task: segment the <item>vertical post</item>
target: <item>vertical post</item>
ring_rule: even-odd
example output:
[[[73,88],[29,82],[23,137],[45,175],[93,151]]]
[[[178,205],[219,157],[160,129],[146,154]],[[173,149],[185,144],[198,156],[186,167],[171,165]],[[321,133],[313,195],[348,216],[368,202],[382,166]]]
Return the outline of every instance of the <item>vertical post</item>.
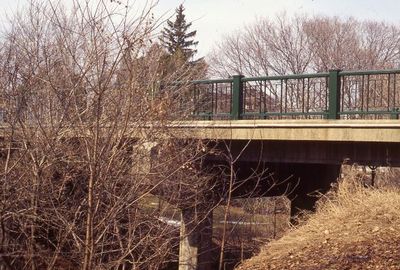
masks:
[[[179,270],[209,270],[213,269],[212,264],[213,263],[211,254],[212,248],[212,228],[213,224],[212,215],[212,211],[205,212],[199,211],[193,207],[194,208],[182,209],[181,216],[180,241],[179,250]]]
[[[213,266],[212,245],[213,223],[213,214],[212,210],[208,210],[210,212],[202,214],[202,219],[199,225],[200,243],[198,258],[198,266],[197,270],[210,270],[215,269],[211,266]]]
[[[233,76],[232,95],[232,99],[231,104],[232,102],[231,109],[231,115],[230,115],[232,120],[237,120],[242,119],[243,109],[243,85],[242,78],[245,76],[241,75],[235,75]]]
[[[390,117],[390,118],[394,120],[398,120],[399,118],[399,113],[400,115],[399,108],[393,108],[393,111]]]
[[[339,74],[340,70],[330,70],[329,73],[329,102],[328,115],[328,119],[340,119],[339,110],[340,112],[340,78]]]
[[[179,251],[179,270],[196,270],[198,265],[198,254],[199,238],[196,226],[194,224],[195,220],[195,213],[193,209],[186,209],[181,212],[180,240]]]

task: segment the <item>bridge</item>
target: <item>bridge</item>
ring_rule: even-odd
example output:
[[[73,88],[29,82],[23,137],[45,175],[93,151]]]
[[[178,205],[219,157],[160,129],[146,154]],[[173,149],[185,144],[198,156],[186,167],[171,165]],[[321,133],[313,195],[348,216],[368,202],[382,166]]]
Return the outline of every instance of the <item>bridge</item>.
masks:
[[[235,171],[235,184],[247,179],[246,184],[235,190],[233,196],[240,197],[251,193],[252,197],[280,195],[291,189],[292,212],[302,209],[313,209],[315,198],[307,195],[316,190],[324,193],[338,177],[342,163],[381,166],[400,166],[400,70],[356,71],[345,71],[333,70],[325,73],[260,77],[248,78],[238,75],[228,79],[200,80],[189,82],[179,82],[161,87],[161,91],[176,87],[185,92],[177,98],[181,107],[175,117],[181,120],[169,122],[171,139],[200,139],[206,141],[221,153],[230,154],[234,163],[232,167]],[[209,253],[212,236],[212,213],[208,213],[200,218],[194,209],[182,209],[182,219],[180,253],[180,270],[212,269]],[[220,155],[208,154],[204,167],[231,162]],[[288,179],[281,185],[271,186],[271,182],[263,180],[271,172],[277,181]],[[6,125],[1,131],[0,137],[8,132]],[[193,219],[202,221],[193,228]]]
[[[281,194],[291,186],[295,190],[292,199],[292,213],[298,208],[312,209],[316,198],[308,197],[309,193],[315,191],[325,192],[338,177],[342,163],[378,166],[400,166],[400,70],[354,71],[333,70],[325,73],[246,78],[240,75],[227,79],[193,81],[188,85],[191,95],[191,112],[189,121],[182,121],[170,126],[176,130],[177,137],[188,138],[196,138],[211,141],[219,150],[230,152],[236,161],[237,180],[246,179],[259,167],[260,162],[280,179],[292,177],[285,187],[270,189],[267,183],[256,181],[234,195],[240,197],[249,190],[258,190],[253,196],[269,196]],[[200,236],[206,246],[210,241],[199,231],[199,235],[190,235],[182,241],[180,257],[181,269],[195,269],[192,265],[198,265],[199,269],[209,269],[204,255],[201,251],[206,249],[201,242],[189,240]],[[218,156],[208,156],[209,163],[222,162]],[[210,231],[205,229],[213,226],[203,223],[204,229],[210,236]]]

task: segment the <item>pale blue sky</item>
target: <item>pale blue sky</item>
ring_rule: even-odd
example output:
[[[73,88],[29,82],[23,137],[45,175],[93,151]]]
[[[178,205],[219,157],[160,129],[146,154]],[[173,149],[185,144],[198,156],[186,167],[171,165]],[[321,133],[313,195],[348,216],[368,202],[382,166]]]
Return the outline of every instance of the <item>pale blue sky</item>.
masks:
[[[180,3],[184,3],[186,10],[186,16],[188,21],[193,21],[193,29],[197,29],[197,35],[199,56],[204,56],[210,51],[212,47],[224,34],[228,34],[244,25],[252,22],[258,17],[266,16],[272,18],[284,11],[290,16],[296,13],[314,15],[321,14],[325,15],[346,17],[351,16],[358,19],[369,19],[382,20],[394,23],[400,23],[400,0],[188,0],[184,1],[180,0],[160,0],[156,10],[157,16],[168,11],[171,16],[175,9]],[[0,18],[4,18],[4,14],[15,10],[18,6],[22,6],[28,2],[28,0],[0,0]],[[146,0],[135,0],[138,2],[143,2]],[[68,0],[64,1],[68,4]]]

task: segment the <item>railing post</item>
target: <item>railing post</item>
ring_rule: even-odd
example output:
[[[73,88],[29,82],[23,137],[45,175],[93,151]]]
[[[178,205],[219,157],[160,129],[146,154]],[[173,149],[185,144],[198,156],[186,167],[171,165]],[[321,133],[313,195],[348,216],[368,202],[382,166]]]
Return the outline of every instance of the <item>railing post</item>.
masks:
[[[400,111],[399,113],[399,108],[393,108],[393,111],[390,118],[394,120],[398,120],[399,118]]]
[[[231,112],[230,116],[232,120],[237,120],[242,119],[243,109],[243,85],[242,78],[245,76],[241,75],[234,75],[233,77],[232,94],[231,99],[232,97],[231,104]]]
[[[340,112],[340,85],[341,83],[339,74],[340,70],[330,70],[329,73],[329,102],[328,115],[328,119],[340,119],[339,110]]]

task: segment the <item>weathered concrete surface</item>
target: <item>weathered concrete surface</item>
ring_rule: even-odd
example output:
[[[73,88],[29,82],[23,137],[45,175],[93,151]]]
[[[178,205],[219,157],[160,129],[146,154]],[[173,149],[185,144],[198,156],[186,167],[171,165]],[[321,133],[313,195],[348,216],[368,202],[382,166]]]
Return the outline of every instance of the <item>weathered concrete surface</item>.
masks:
[[[158,135],[166,139],[171,138],[183,138],[187,139],[191,138],[210,139],[233,140],[275,140],[298,141],[332,141],[355,142],[400,142],[400,120],[305,120],[300,119],[296,120],[242,120],[188,121],[174,121],[169,124],[160,125],[160,127],[169,131]],[[138,125],[133,125],[129,127],[126,133],[131,137],[138,138],[146,138],[151,129],[157,130],[158,126],[157,121],[153,124],[144,126]],[[79,130],[79,133],[73,130],[65,130],[63,136],[70,137],[84,137],[86,133]],[[7,125],[0,125],[0,138],[5,136],[12,131]]]
[[[177,136],[207,139],[242,140],[276,140],[299,141],[332,141],[355,142],[393,142],[400,143],[400,120],[235,120],[233,121],[196,121],[175,123],[169,126],[176,129]]]
[[[136,154],[132,156],[132,167],[131,172],[134,174],[141,174],[145,175],[151,173],[151,170],[156,159],[157,153],[157,148],[158,144],[157,142],[149,141],[137,141],[133,146],[134,151],[132,152]]]
[[[181,224],[180,235],[179,258],[179,270],[212,270],[212,266],[213,260],[211,256],[212,242],[212,226],[213,222],[212,215],[212,211],[205,212],[198,212],[197,209],[191,208],[189,209],[185,209],[181,211]]]

